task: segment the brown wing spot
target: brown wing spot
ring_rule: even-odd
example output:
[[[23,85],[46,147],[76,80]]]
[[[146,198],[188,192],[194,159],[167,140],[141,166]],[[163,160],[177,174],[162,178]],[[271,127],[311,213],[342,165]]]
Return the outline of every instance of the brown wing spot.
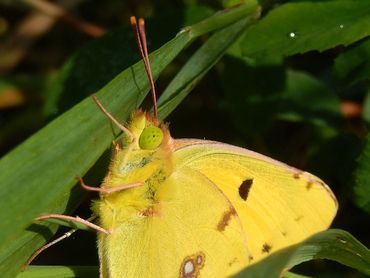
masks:
[[[238,262],[238,260],[236,257],[234,258],[228,263],[229,267],[230,267],[234,264]]]
[[[180,270],[180,277],[183,278],[194,278],[199,277],[200,271],[203,266],[204,266],[205,258],[205,254],[202,252],[198,252],[198,253],[185,257],[181,265]]]
[[[269,253],[272,248],[272,246],[267,243],[264,243],[262,247],[262,253]]]
[[[300,215],[298,216],[293,220],[296,222],[298,222],[304,218],[304,216]]]
[[[313,184],[313,182],[309,181],[308,181],[306,185],[306,189],[309,190],[312,188]]]
[[[287,232],[286,231],[282,231],[281,233],[285,238],[287,236]]]
[[[293,176],[294,179],[299,179],[301,174],[302,173],[294,173]]]
[[[235,207],[230,207],[230,209],[223,214],[222,217],[217,225],[217,230],[221,232],[225,230],[225,229],[232,217],[233,216],[237,214],[234,208]]]
[[[242,199],[246,201],[251,187],[253,183],[253,179],[247,179],[243,181],[239,187],[239,195]]]
[[[249,258],[248,256],[249,261],[253,261],[254,259],[254,257],[250,255],[249,254]]]

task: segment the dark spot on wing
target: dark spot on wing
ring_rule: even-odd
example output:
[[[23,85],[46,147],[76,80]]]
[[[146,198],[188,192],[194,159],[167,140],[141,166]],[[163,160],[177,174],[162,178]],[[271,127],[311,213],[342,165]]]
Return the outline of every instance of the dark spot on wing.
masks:
[[[294,173],[293,176],[294,179],[299,179],[300,177],[300,173]]]
[[[282,231],[281,233],[285,238],[287,236],[287,232],[286,231]]]
[[[248,259],[249,257],[249,261],[253,261],[254,259],[254,257],[250,255],[249,255]]]
[[[262,247],[262,253],[269,253],[272,248],[272,246],[266,243],[264,243]]]
[[[306,189],[309,190],[312,188],[313,184],[311,181],[308,181],[306,185]]]
[[[222,217],[217,225],[217,230],[221,232],[225,230],[226,227],[231,219],[233,215],[236,215],[236,211],[235,211],[234,207],[230,207],[230,209],[223,214]]]
[[[239,195],[242,199],[246,201],[251,187],[253,183],[253,179],[247,179],[243,181],[239,187]]]
[[[236,257],[234,258],[228,263],[229,267],[230,267],[234,264],[238,262],[238,260]]]
[[[300,215],[298,216],[293,220],[297,222],[298,222],[303,219],[304,216]]]

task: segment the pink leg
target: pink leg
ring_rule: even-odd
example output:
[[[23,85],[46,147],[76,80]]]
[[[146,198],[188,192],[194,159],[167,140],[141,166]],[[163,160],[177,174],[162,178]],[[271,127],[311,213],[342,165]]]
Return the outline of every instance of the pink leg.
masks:
[[[56,219],[71,220],[69,221],[80,223],[89,227],[96,231],[104,233],[110,236],[111,232],[93,223],[79,217],[78,216],[74,217],[66,215],[56,214],[50,214],[48,215],[40,216],[34,219],[39,221],[41,220],[50,219],[48,218]]]
[[[127,189],[136,187],[144,185],[144,182],[139,182],[131,183],[119,186],[116,186],[109,188],[94,187],[86,185],[81,177],[77,177],[77,178],[79,181],[82,188],[89,191],[94,191],[102,193],[108,195],[112,193],[113,193]]]
[[[32,262],[37,256],[50,247],[55,244],[69,237],[74,233],[78,230],[77,229],[73,229],[67,232],[63,235],[52,241],[43,246],[34,253],[22,268],[22,271],[24,271]]]
[[[119,143],[118,143],[114,140],[113,139],[112,143],[114,147],[115,153],[118,153],[121,149],[121,147]]]
[[[61,236],[43,246],[34,253],[22,268],[22,271],[24,271],[32,262],[37,256],[50,247],[55,244],[69,237],[78,230],[76,229],[71,229],[71,230],[67,232]],[[97,216],[92,216],[86,221],[91,221],[95,219],[96,217]]]

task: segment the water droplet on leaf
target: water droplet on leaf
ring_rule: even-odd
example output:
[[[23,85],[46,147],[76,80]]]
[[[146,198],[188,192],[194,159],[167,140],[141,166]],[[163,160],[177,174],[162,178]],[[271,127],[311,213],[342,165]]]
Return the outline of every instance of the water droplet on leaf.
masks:
[[[295,32],[290,32],[289,35],[289,37],[293,39],[297,38],[297,33]]]

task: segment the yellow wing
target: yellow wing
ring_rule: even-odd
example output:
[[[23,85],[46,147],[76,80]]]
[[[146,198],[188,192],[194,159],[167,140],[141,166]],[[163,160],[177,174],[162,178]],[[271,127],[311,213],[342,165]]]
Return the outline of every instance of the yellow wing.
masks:
[[[98,242],[102,277],[185,277],[223,277],[235,273],[249,263],[249,253],[247,249],[243,230],[235,209],[222,192],[205,176],[199,172],[186,167],[176,168],[167,179],[155,189],[153,205],[143,210],[134,208],[118,202],[110,202],[106,199],[100,202],[101,217],[112,219],[104,227],[112,231],[111,235],[100,234]]]
[[[261,259],[270,253],[298,242],[313,234],[329,227],[337,211],[337,202],[334,195],[326,184],[318,178],[309,173],[300,171],[287,165],[257,153],[248,150],[217,142],[187,139],[175,140],[174,163],[178,169],[186,167],[202,174],[213,182],[228,198],[236,210],[245,232],[250,257],[253,263]],[[208,202],[207,197],[203,200]]]

